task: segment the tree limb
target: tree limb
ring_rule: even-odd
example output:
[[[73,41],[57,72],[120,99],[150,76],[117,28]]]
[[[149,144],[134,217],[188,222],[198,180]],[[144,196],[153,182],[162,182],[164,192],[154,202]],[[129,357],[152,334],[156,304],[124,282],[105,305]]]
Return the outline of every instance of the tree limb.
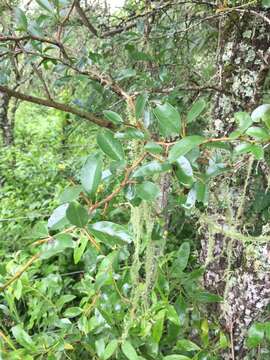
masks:
[[[85,119],[99,126],[109,128],[113,128],[114,126],[113,124],[103,119],[101,119],[92,114],[88,112],[83,110],[77,109],[69,105],[64,104],[53,101],[55,100],[44,99],[24,94],[20,92],[11,89],[5,86],[0,85],[0,91],[6,93],[10,96],[14,97],[21,100],[52,108],[65,112],[73,114]]]

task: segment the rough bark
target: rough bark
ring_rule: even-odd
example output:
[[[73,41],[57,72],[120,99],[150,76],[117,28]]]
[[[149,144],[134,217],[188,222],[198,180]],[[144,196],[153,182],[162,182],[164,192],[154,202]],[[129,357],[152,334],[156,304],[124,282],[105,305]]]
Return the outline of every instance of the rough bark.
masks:
[[[9,146],[14,143],[13,142],[13,126],[12,122],[9,118],[8,113],[8,109],[10,101],[10,98],[6,93],[0,92],[0,128],[2,132],[3,145],[5,146]]]
[[[221,322],[230,335],[232,344],[228,353],[224,355],[224,359],[245,359],[246,353],[244,339],[249,326],[254,320],[258,319],[261,313],[270,302],[270,273],[269,244],[251,243],[252,251],[246,246],[243,225],[247,219],[243,218],[245,199],[248,194],[250,184],[249,179],[252,173],[254,166],[253,160],[249,159],[246,164],[245,171],[241,174],[242,180],[233,183],[231,179],[223,178],[221,183],[214,184],[216,196],[223,205],[223,211],[215,206],[216,198],[210,205],[202,226],[202,246],[201,259],[206,265],[204,284],[207,289],[224,297],[224,303],[217,306]],[[220,20],[219,36],[218,77],[219,84],[227,93],[216,93],[213,109],[213,126],[211,130],[216,135],[229,133],[234,127],[233,113],[237,111],[250,111],[262,102],[264,84],[269,69],[270,59],[270,24],[259,15],[262,15],[270,20],[270,11],[263,11],[256,9],[256,13],[242,12],[234,12]]]

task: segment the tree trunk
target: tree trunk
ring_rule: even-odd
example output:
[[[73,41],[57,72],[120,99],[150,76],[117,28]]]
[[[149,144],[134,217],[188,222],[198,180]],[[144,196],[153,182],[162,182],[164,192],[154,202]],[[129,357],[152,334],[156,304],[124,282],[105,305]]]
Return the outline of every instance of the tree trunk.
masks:
[[[224,354],[224,359],[244,359],[246,352],[244,341],[247,329],[254,320],[258,319],[261,313],[270,302],[270,260],[269,255],[270,247],[266,244],[252,242],[248,247],[245,240],[250,240],[243,226],[248,222],[246,207],[246,203],[251,201],[253,184],[250,179],[255,167],[253,158],[247,156],[244,169],[239,175],[237,180],[233,182],[230,177],[219,178],[218,183],[213,184],[215,199],[210,203],[206,216],[202,219],[203,238],[202,243],[201,259],[206,265],[204,284],[207,289],[222,296],[225,301],[216,309],[221,315],[220,320],[230,335],[231,341],[231,348],[228,354]],[[227,91],[217,94],[214,100],[213,115],[213,131],[215,135],[227,134],[235,127],[233,117],[234,111],[251,111],[263,101],[263,90],[270,63],[270,10],[264,11],[257,8],[256,12],[241,10],[226,15],[220,20],[219,35],[218,74],[220,86]],[[215,205],[218,196],[219,208]]]
[[[3,144],[5,146],[9,146],[13,144],[13,122],[9,120],[8,113],[8,109],[10,101],[10,97],[6,93],[0,92],[0,127],[2,132]]]

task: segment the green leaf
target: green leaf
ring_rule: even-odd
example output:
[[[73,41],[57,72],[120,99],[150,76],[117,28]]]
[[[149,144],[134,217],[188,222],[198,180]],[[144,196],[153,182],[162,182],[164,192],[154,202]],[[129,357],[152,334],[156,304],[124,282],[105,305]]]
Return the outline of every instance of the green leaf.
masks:
[[[157,315],[156,315],[154,319],[154,323],[152,329],[152,336],[153,340],[158,344],[162,336],[163,331],[164,323],[165,318],[166,310],[162,309],[164,310],[159,311]]]
[[[199,346],[195,343],[189,340],[185,339],[180,339],[182,340],[177,341],[176,348],[181,351],[199,351],[201,350]]]
[[[264,337],[264,325],[259,323],[255,323],[249,328],[248,332],[247,343],[248,348],[254,348],[258,346],[262,341]]]
[[[42,250],[41,259],[47,259],[64,251],[65,249],[70,248],[74,248],[74,243],[72,239],[72,236],[68,234],[59,234],[54,236],[53,240],[51,240],[47,243],[46,243],[42,246]]]
[[[160,194],[160,190],[158,186],[152,182],[146,181],[141,184],[136,185],[136,193],[142,200],[151,201],[155,200],[158,196]]]
[[[124,152],[121,143],[116,139],[115,139],[113,134],[110,130],[106,129],[103,129],[98,133],[97,138],[97,142],[103,152],[114,160],[123,160],[124,158]]]
[[[34,226],[31,232],[31,238],[37,239],[44,238],[48,237],[49,233],[48,231],[48,227],[46,223],[47,222],[42,221],[38,221]]]
[[[137,129],[133,128],[128,128],[124,130],[126,131],[124,132],[119,132],[115,133],[114,137],[120,139],[130,140],[134,139],[143,140],[147,139],[147,135],[143,132]]]
[[[270,136],[268,131],[264,128],[258,127],[253,127],[255,126],[251,127],[246,131],[246,134],[252,137],[257,140],[262,141],[266,141],[270,139]]]
[[[178,275],[186,268],[190,254],[190,244],[187,242],[183,242],[185,243],[182,243],[178,251],[177,252],[177,257],[174,261],[172,265],[172,274],[174,275]]]
[[[121,347],[124,354],[129,360],[136,360],[138,359],[138,355],[137,355],[136,351],[132,345],[129,341],[125,341],[122,345]]]
[[[74,250],[73,259],[74,257],[74,263],[77,264],[80,260],[86,248],[88,242],[88,238],[83,236],[82,236],[78,242],[77,242],[75,247]]]
[[[83,190],[81,186],[77,185],[75,186],[69,187],[67,188],[61,193],[59,201],[62,203],[67,203],[76,200],[79,196],[82,191]]]
[[[238,112],[234,114],[235,119],[238,125],[238,130],[242,133],[247,129],[248,129],[253,122],[252,118],[251,117],[248,113],[244,112]]]
[[[168,158],[171,163],[176,161],[179,157],[184,155],[186,154],[194,148],[201,144],[205,141],[205,138],[201,136],[196,135],[192,135],[186,137],[182,139],[174,145],[172,147],[169,152],[169,158]]]
[[[194,103],[189,111],[187,115],[187,122],[189,123],[193,121],[202,113],[206,106],[206,102],[202,99],[200,99]]]
[[[265,117],[270,115],[270,104],[263,104],[258,107],[252,112],[251,117],[254,122],[257,122],[261,120]]]
[[[136,72],[135,70],[131,68],[126,68],[128,69],[123,69],[116,74],[115,78],[118,82],[119,81],[136,76]]]
[[[208,186],[206,182],[204,181],[198,180],[195,184],[196,195],[196,199],[197,201],[202,203],[207,206],[209,194],[208,193]]]
[[[161,154],[163,151],[163,147],[160,145],[154,142],[148,142],[144,147],[146,151],[154,154]]]
[[[229,342],[226,336],[222,331],[220,334],[219,343],[219,347],[220,349],[224,349],[229,347]]]
[[[242,154],[249,153],[253,154],[256,160],[260,160],[264,158],[264,150],[262,146],[260,145],[253,144],[247,143],[242,143],[235,147],[234,152],[235,155],[240,155]]]
[[[109,242],[113,244],[118,243],[123,244],[132,242],[132,235],[128,232],[124,226],[107,221],[102,221],[89,225],[89,229],[92,234],[105,243]]]
[[[70,307],[65,310],[64,315],[65,317],[70,318],[76,317],[82,313],[84,311],[79,307]]]
[[[75,299],[76,297],[75,295],[67,294],[65,295],[60,296],[60,297],[56,302],[55,304],[58,310],[61,310],[63,306],[64,305],[69,302]]]
[[[67,224],[69,223],[66,217],[66,211],[69,205],[67,204],[63,204],[55,209],[52,214],[48,220],[48,228],[52,230],[57,230],[62,228]]]
[[[36,1],[41,7],[49,12],[52,12],[54,9],[53,5],[47,0],[36,0]]]
[[[20,8],[16,8],[15,11],[15,16],[16,24],[18,25],[18,29],[23,31],[27,31],[28,23],[27,18],[25,14]]]
[[[143,93],[144,94],[140,94],[136,99],[135,108],[135,115],[137,120],[141,119],[143,114],[144,110],[147,100],[147,94]]]
[[[102,359],[105,360],[109,359],[115,352],[118,346],[118,341],[114,339],[115,340],[110,341],[106,347],[104,352],[102,356]]]
[[[170,355],[163,357],[163,360],[191,360],[191,358],[183,355],[179,355],[175,354],[176,355]]]
[[[102,177],[102,161],[100,157],[101,156],[90,155],[87,159],[84,165],[81,170],[80,175],[80,180],[83,187],[92,199],[94,198]]]
[[[224,299],[218,295],[207,292],[199,292],[194,294],[194,298],[198,301],[202,303],[215,303],[220,302]]]
[[[104,110],[106,111],[103,111],[103,113],[106,119],[117,125],[123,123],[123,120],[121,116],[117,113],[113,111],[108,110]]]
[[[31,352],[35,352],[37,349],[32,339],[29,335],[29,334],[25,332],[21,325],[18,325],[11,328],[12,333],[17,342],[26,349]]]
[[[152,175],[168,171],[171,167],[170,164],[163,162],[165,163],[161,163],[157,161],[153,161],[143,165],[136,170],[133,174],[133,177],[137,177],[152,176]]]
[[[195,187],[194,187],[190,189],[186,199],[186,201],[182,206],[184,209],[189,210],[193,208],[196,202],[197,197],[197,193]]]
[[[180,319],[178,314],[176,310],[173,305],[168,304],[166,310],[167,308],[167,317],[169,321],[178,326],[182,325],[180,323]]]
[[[78,227],[83,228],[87,223],[89,218],[87,210],[81,205],[79,203],[75,202],[71,202],[68,207],[66,211],[66,216],[70,223]]]
[[[265,8],[269,8],[270,6],[270,0],[262,0],[262,4]]]
[[[181,122],[180,116],[178,112],[173,106],[168,103],[166,103],[162,105],[157,105],[153,112],[156,117],[158,121],[161,134],[165,137],[180,134]]]
[[[176,171],[176,175],[181,184],[182,184],[185,186],[189,187],[194,183],[193,172],[191,165],[187,158],[183,157],[185,156],[180,156],[176,161],[177,168]]]

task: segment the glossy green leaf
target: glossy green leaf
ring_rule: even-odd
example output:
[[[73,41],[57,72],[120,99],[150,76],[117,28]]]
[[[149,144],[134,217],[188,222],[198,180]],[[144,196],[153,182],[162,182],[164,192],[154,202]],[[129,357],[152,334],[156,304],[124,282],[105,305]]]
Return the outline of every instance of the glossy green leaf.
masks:
[[[264,325],[259,323],[255,323],[253,324],[252,324],[248,331],[247,344],[248,348],[253,348],[258,346],[262,341],[264,337]]]
[[[260,145],[253,144],[247,143],[242,143],[235,147],[234,152],[235,155],[239,155],[247,153],[250,153],[254,155],[255,159],[259,160],[264,158],[264,150],[262,146]]]
[[[31,352],[33,352],[37,350],[35,345],[32,339],[27,332],[25,332],[21,325],[19,325],[12,327],[11,330],[14,337],[19,344],[26,349]]]
[[[53,239],[46,243],[42,246],[42,250],[41,259],[47,259],[60,253],[62,253],[65,249],[70,248],[74,248],[74,243],[72,239],[72,236],[68,234],[56,234]]]
[[[28,23],[27,18],[24,12],[20,8],[16,8],[15,11],[15,19],[18,26],[18,29],[23,31],[27,31]]]
[[[152,176],[152,175],[168,171],[171,167],[170,164],[163,162],[165,163],[161,163],[157,161],[153,161],[143,165],[136,170],[135,171],[133,174],[133,177],[139,177]]]
[[[118,341],[114,339],[115,340],[110,341],[106,347],[104,352],[102,356],[102,359],[105,360],[109,359],[115,352],[117,349],[118,345]]]
[[[69,205],[67,204],[63,204],[55,209],[52,214],[48,220],[48,228],[52,230],[57,230],[62,228],[67,224],[69,223],[68,219],[66,217],[66,211]]]
[[[136,185],[136,193],[142,200],[151,201],[155,200],[158,196],[160,194],[160,190],[158,186],[155,184],[149,181],[146,181],[141,184]]]
[[[92,199],[95,197],[96,193],[102,177],[102,161],[100,157],[101,156],[97,156],[93,155],[88,157],[84,165],[81,170],[80,175],[80,180],[82,185],[84,189],[89,195]]]
[[[71,186],[67,188],[61,193],[59,201],[62,203],[67,203],[76,200],[79,196],[83,189],[81,186],[77,185],[75,186]]]
[[[195,205],[197,197],[197,193],[195,187],[194,187],[190,189],[187,196],[186,201],[182,206],[184,209],[188,210],[192,209]]]
[[[193,121],[202,113],[206,106],[206,102],[202,99],[200,99],[194,103],[189,111],[187,115],[187,122],[189,123]]]
[[[182,340],[178,340],[176,346],[177,349],[183,351],[199,351],[201,350],[199,346],[195,343],[189,340],[185,339],[180,339]]]
[[[196,199],[197,201],[202,203],[205,205],[207,205],[209,196],[208,187],[207,183],[205,181],[199,180],[195,183],[196,197]]]
[[[64,316],[68,318],[73,318],[78,316],[84,311],[79,307],[69,307],[71,308],[67,308],[64,313]]]
[[[179,134],[180,133],[181,125],[181,121],[180,116],[177,110],[171,105],[168,103],[166,103],[162,105],[157,105],[153,112],[156,117],[157,118],[161,134],[165,137]]]
[[[144,147],[146,151],[154,154],[161,154],[163,151],[163,147],[160,145],[154,142],[148,142]]]
[[[266,141],[270,139],[270,137],[269,133],[266,129],[259,127],[253,127],[255,126],[251,127],[246,131],[246,134],[252,137],[257,140],[262,141]]]
[[[147,94],[143,93],[144,94],[141,94],[137,97],[135,105],[135,115],[137,120],[141,119],[143,114],[144,110],[147,100]]]
[[[189,187],[194,183],[193,172],[191,165],[187,158],[183,156],[180,156],[176,161],[176,167],[177,165],[176,171],[176,175],[181,184],[182,184],[185,186]]]
[[[270,114],[270,104],[263,104],[258,107],[252,112],[251,117],[254,122],[257,122],[261,120],[266,116]]]
[[[77,264],[79,262],[82,256],[83,255],[86,248],[88,242],[88,238],[84,236],[82,236],[76,244],[75,248],[74,249],[74,255],[73,253],[74,263]]]
[[[113,111],[108,110],[104,110],[106,111],[103,111],[103,113],[106,119],[111,122],[117,125],[123,123],[123,120],[121,116],[117,113]]]
[[[54,9],[53,5],[51,4],[49,0],[36,0],[36,1],[41,7],[49,12],[52,12]]]
[[[113,244],[118,243],[123,244],[132,242],[132,236],[126,229],[123,225],[116,224],[108,221],[102,221],[89,225],[89,227],[92,234],[105,243],[109,242]]]
[[[182,139],[174,145],[172,147],[169,152],[169,160],[171,163],[176,161],[179,157],[184,155],[186,154],[194,148],[201,144],[205,141],[205,138],[201,136],[196,135],[192,135],[186,137]]]
[[[183,243],[182,243],[178,251],[177,252],[177,256],[172,265],[172,274],[174,275],[178,275],[186,268],[190,254],[190,246],[189,242],[185,242]]]
[[[174,354],[176,355],[170,355],[163,357],[163,360],[191,360],[191,358],[183,355]]]
[[[114,134],[115,138],[119,139],[130,140],[135,139],[142,140],[146,140],[148,137],[145,133],[137,129],[133,128],[128,128],[124,130],[126,131],[124,132],[119,132]]]
[[[124,158],[124,153],[123,148],[120,142],[116,139],[115,139],[113,134],[110,130],[106,129],[103,129],[98,133],[97,138],[97,142],[103,152],[114,160],[123,160]]]
[[[270,0],[262,0],[262,5],[266,8],[270,8]]]
[[[83,228],[87,223],[89,218],[87,210],[81,205],[79,203],[75,202],[71,202],[68,207],[66,211],[66,216],[70,223],[78,227]]]
[[[132,345],[129,341],[125,341],[122,345],[121,347],[124,354],[127,358],[127,359],[132,360],[138,360],[138,356],[136,351]]]

